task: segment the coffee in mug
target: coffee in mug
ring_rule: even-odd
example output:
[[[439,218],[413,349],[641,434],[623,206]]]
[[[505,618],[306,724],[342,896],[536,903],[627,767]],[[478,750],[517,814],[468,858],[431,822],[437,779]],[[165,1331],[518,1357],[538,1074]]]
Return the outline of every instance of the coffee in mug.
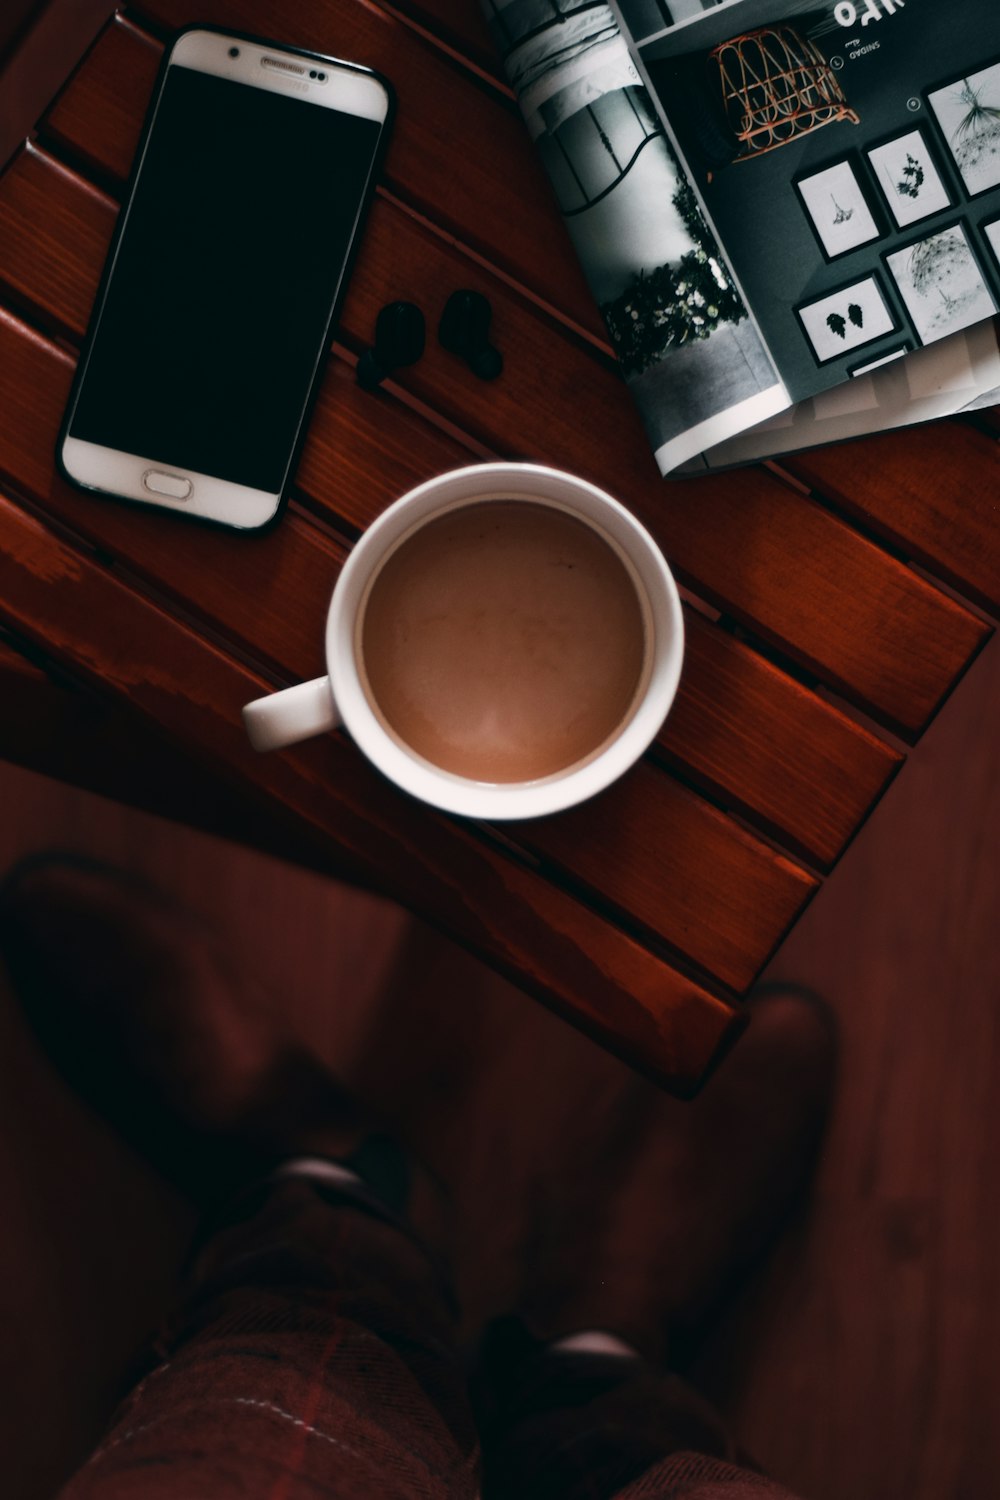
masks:
[[[445,811],[483,819],[529,818],[572,806],[608,786],[643,753],[661,725],[677,690],[683,654],[683,618],[676,585],[654,539],[618,501],[584,480],[540,465],[495,462],[453,471],[423,483],[389,507],[360,538],[337,580],[326,621],[327,676],[246,704],[242,714],[253,748],[272,751],[343,724],[367,758],[403,789]]]
[[[625,557],[589,523],[566,511],[542,504],[499,498],[445,512],[416,527],[384,558],[363,599],[355,633],[361,685],[382,726],[404,747],[446,772],[480,781],[502,783],[529,781],[559,773],[600,753],[627,720],[644,686],[647,666],[646,621],[637,582]]]

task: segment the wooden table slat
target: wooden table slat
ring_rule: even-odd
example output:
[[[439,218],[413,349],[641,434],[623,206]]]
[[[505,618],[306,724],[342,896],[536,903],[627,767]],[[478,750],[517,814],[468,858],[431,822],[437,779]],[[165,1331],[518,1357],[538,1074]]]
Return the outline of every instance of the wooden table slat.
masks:
[[[39,694],[55,687],[46,672],[34,662],[30,661],[7,640],[0,638],[0,681],[3,685],[5,705],[9,703],[9,708],[5,710],[5,717],[15,716],[21,700],[20,695]],[[6,695],[8,691],[13,695],[9,701]]]
[[[389,0],[379,0],[381,8],[398,15],[429,34],[434,41],[458,52],[478,70],[483,71],[501,87],[508,88],[501,61],[489,31],[480,0]]]
[[[380,778],[342,737],[333,735],[277,756],[259,757],[248,747],[239,716],[240,705],[266,687],[260,679],[6,500],[0,497],[0,549],[5,563],[0,618],[19,635],[58,650],[59,661],[128,703],[170,739],[189,745],[320,837],[342,845],[395,896],[485,954],[577,1024],[645,1070],[682,1089],[691,1087],[740,1023],[733,1010],[559,888],[477,840],[459,825],[431,815]]]
[[[113,17],[38,124],[45,134],[67,146],[91,171],[123,181],[130,172],[138,138],[162,55],[162,47],[155,39],[121,15]]]
[[[510,835],[560,869],[568,880],[587,882],[613,892],[618,903],[653,932],[663,935],[665,910],[669,908],[673,943],[678,946],[677,930],[701,928],[709,911],[715,931],[712,952],[713,972],[740,988],[747,988],[746,955],[739,950],[751,932],[754,953],[764,953],[763,964],[816,889],[817,881],[780,855],[762,872],[759,843],[748,835],[738,840],[731,821],[694,798],[685,818],[684,792],[672,782],[668,808],[664,805],[663,786],[649,766],[642,763],[590,803],[556,816],[508,826]],[[774,946],[764,952],[770,934]]]
[[[493,385],[476,388],[463,364],[430,342],[423,361],[400,378],[426,404],[474,430],[477,439],[508,454],[511,433],[518,433],[518,457],[541,457],[579,472],[618,494],[653,531],[683,580],[887,725],[911,737],[919,733],[987,634],[980,622],[822,508],[796,494],[761,469],[665,485],[655,473],[640,425],[622,381],[583,347],[565,340],[556,379],[551,369],[553,328],[534,306],[392,204],[381,199],[375,205],[342,319],[345,335],[359,347],[370,338],[378,308],[394,296],[416,297],[434,317],[452,289],[463,283],[489,292],[509,373]],[[86,66],[63,96],[60,108],[86,136],[98,102],[89,81],[87,111],[72,107],[73,92],[85,81]],[[405,266],[420,268],[421,287],[399,274]],[[101,43],[90,62],[103,73]]]
[[[820,868],[830,868],[903,762],[903,755],[692,609],[687,614],[685,668],[678,697],[656,744],[675,766],[720,801]]]
[[[57,681],[6,642],[0,641],[0,691],[6,710],[0,717],[0,758],[40,774],[216,836],[241,842],[271,855],[331,873],[334,866],[344,879],[357,878],[350,861],[337,865],[336,849],[318,853],[316,843],[300,836],[278,809],[268,810],[235,787],[223,772],[213,769],[168,740],[127,706],[66,680],[64,671],[56,665]]]
[[[688,659],[679,700],[660,740],[671,763],[723,801],[821,866],[832,862],[900,761],[897,753],[695,612],[690,613]],[[298,486],[316,497],[334,496],[337,516],[360,530],[404,489],[433,473],[472,460],[473,456],[387,395],[362,393],[345,363],[335,360],[328,371],[297,477]],[[113,220],[114,204],[40,151],[25,152],[0,184],[0,281],[78,338],[82,331]],[[290,516],[277,543],[249,541],[242,554],[247,563],[236,577],[223,557],[217,559],[218,587],[207,576],[200,593],[217,613],[213,620],[292,677],[318,671],[318,621],[339,557],[311,556],[299,522]],[[41,473],[30,447],[7,459],[12,480],[44,495],[47,507],[69,524],[83,525],[91,538],[143,569],[164,567],[156,516],[124,517],[121,507],[89,506],[49,477],[53,437],[40,437]],[[53,435],[64,396],[70,373],[55,373],[36,342],[7,358],[19,364],[19,381]],[[184,544],[190,529],[169,521],[190,569],[192,556],[213,558],[233,541],[199,532],[192,544]],[[297,555],[289,576],[273,556],[277,549]],[[279,582],[288,592],[285,609],[278,595]]]
[[[80,343],[86,330],[100,275],[119,209],[114,200],[46,152],[40,152],[29,142],[0,178],[0,271],[10,301],[38,312],[44,324]]]
[[[907,555],[995,614],[1000,604],[1000,445],[968,424],[955,421],[921,426],[872,436],[862,441],[807,450],[781,459],[781,466],[906,551]]]
[[[574,836],[572,823],[562,840],[580,843],[580,879],[603,899],[634,885],[637,894],[660,890],[670,870],[701,861],[710,849],[713,893],[732,891],[730,901],[704,900],[696,879],[684,879],[681,895],[656,907],[644,896],[640,918],[665,942],[733,988],[746,988],[786,926],[813,890],[816,882],[682,789],[667,773],[649,770],[644,780],[645,811],[622,830],[628,876],[621,885],[617,868],[588,857],[593,843],[584,830]],[[265,537],[238,538],[185,525],[182,519],[117,506],[67,490],[59,517],[105,548],[116,537],[115,553],[138,565],[147,579],[201,614],[208,608],[215,628],[271,641],[274,652],[285,635],[284,611],[297,611],[301,625],[312,615],[312,636],[307,673],[322,671],[322,625],[328,593],[343,555],[320,537],[303,538],[304,520],[294,515]],[[51,463],[59,401],[50,362],[44,387],[31,378],[17,380],[17,416],[0,452],[0,469],[52,512],[51,494],[62,489]],[[0,320],[5,368],[12,372],[35,365],[39,341],[23,335],[13,319]],[[72,372],[66,359],[62,373],[64,391]]]

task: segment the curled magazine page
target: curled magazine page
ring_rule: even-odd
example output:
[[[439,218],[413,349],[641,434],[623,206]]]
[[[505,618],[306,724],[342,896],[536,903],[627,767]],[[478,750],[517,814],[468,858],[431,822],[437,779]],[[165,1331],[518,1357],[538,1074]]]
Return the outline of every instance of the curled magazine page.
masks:
[[[609,5],[539,0],[483,0],[489,25],[592,291],[600,307],[625,378],[636,401],[661,472],[665,474],[711,446],[785,409],[791,401],[743,298],[728,269],[665,127],[635,66],[615,14]]]
[[[740,465],[870,433],[934,420],[957,412],[995,405],[1000,401],[1000,349],[997,320],[987,320],[909,353],[902,348],[858,367],[853,378],[792,406],[787,411],[712,448],[683,472],[698,472]]]

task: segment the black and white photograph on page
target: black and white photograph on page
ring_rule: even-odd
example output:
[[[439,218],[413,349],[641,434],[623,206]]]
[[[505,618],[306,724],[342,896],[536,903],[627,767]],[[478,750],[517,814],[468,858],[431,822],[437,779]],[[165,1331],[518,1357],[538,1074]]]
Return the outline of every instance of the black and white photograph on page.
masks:
[[[609,6],[568,3],[555,12],[548,0],[499,0],[492,8],[491,28],[589,284],[603,314],[623,373],[633,392],[661,469],[665,471],[708,446],[717,425],[728,432],[733,409],[750,410],[757,421],[788,403],[764,345],[727,268]]]
[[[929,93],[928,101],[942,132],[953,160],[969,195],[974,196],[1000,186],[1000,62],[984,69],[973,72]]]
[[[798,308],[798,314],[817,361],[823,363],[855,348],[859,348],[893,331],[896,323],[874,276],[869,276],[842,289]]]
[[[842,160],[798,181],[796,185],[807,215],[827,257],[832,259],[877,238],[879,230],[851,161]]]
[[[886,261],[920,340],[925,344],[967,327],[997,312],[997,307],[961,225],[955,225],[907,248],[888,255]]]
[[[951,206],[951,199],[920,130],[916,129],[898,136],[870,150],[867,155],[873,172],[897,227],[902,228],[922,220]]]

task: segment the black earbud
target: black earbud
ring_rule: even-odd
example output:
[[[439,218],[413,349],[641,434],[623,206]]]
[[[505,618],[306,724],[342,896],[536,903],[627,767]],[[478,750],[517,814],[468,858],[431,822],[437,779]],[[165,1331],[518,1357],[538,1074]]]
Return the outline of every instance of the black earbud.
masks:
[[[465,359],[474,373],[481,379],[490,380],[497,378],[503,369],[503,358],[499,350],[488,341],[492,311],[489,301],[482,293],[470,290],[456,290],[448,299],[439,324],[438,335],[441,345],[447,350]]]
[[[359,357],[356,369],[357,382],[366,390],[374,390],[394,369],[411,365],[422,356],[425,345],[425,320],[421,309],[412,302],[396,301],[386,305],[380,310],[376,322],[374,345]]]

